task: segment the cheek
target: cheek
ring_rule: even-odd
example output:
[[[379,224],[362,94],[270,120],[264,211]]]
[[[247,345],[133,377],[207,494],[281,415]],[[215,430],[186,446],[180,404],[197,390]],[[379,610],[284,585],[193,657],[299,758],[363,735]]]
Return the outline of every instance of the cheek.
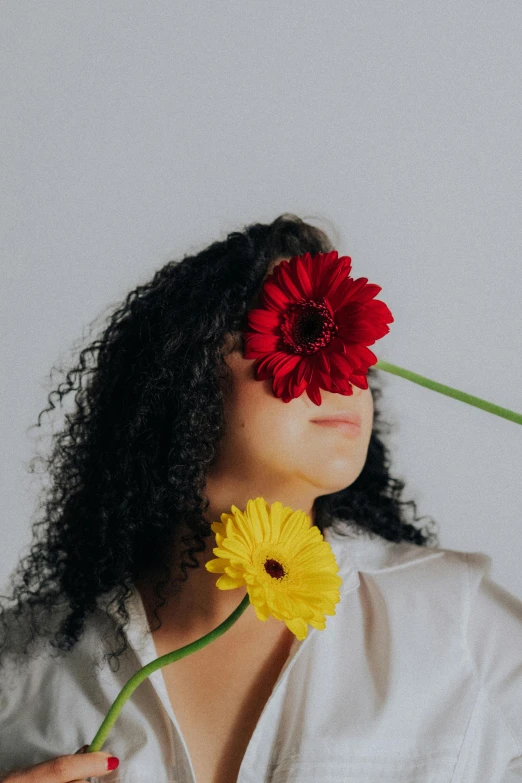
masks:
[[[365,406],[364,410],[363,419],[366,421],[368,430],[370,434],[373,428],[374,410],[374,403],[372,394],[369,388],[365,393]]]
[[[272,392],[272,380],[255,380],[253,366],[255,360],[246,360],[238,354],[230,358],[234,376],[232,393],[229,399],[228,417],[237,447],[247,451],[254,451],[272,459],[286,460],[303,458],[306,460],[318,434],[309,428],[308,420],[311,416],[312,408],[311,403],[307,405],[307,409],[303,413],[303,399],[297,398],[285,403]],[[353,459],[357,451],[366,452],[372,432],[374,407],[371,389],[361,390],[356,388],[354,392],[360,398],[356,401],[362,420],[362,430],[358,442],[350,442],[349,450]],[[346,444],[341,443],[342,451],[346,453]]]
[[[255,381],[241,388],[238,409],[242,423],[250,432],[261,440],[267,442],[276,441],[280,444],[287,438],[294,440],[302,430],[303,425],[296,411],[292,411],[296,401],[285,403],[271,392],[271,381]]]
[[[300,404],[297,399],[285,403],[272,393],[272,380],[257,381],[252,375],[241,375],[236,380],[233,398],[230,410],[231,421],[235,430],[243,441],[243,446],[247,442],[249,448],[266,455],[278,453],[282,456],[302,449],[306,436]]]

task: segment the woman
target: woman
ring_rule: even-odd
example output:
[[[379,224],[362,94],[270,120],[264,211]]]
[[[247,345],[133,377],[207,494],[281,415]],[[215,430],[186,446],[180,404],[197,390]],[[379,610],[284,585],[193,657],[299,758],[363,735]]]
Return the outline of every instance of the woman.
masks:
[[[209,524],[256,496],[305,511],[333,548],[342,578],[341,600],[324,631],[313,630],[300,642],[274,617],[260,623],[251,604],[230,630],[203,649],[152,674],[125,705],[105,745],[120,763],[106,781],[203,783],[311,781],[501,781],[509,771],[522,779],[522,603],[488,579],[489,556],[441,549],[432,524],[418,528],[415,502],[400,500],[404,482],[391,477],[377,401],[376,369],[369,368],[369,388],[352,387],[351,396],[322,390],[319,407],[305,393],[285,403],[274,394],[270,380],[255,380],[252,359],[245,359],[243,333],[247,313],[257,305],[264,280],[283,259],[333,250],[326,233],[287,213],[270,224],[253,224],[181,262],[170,262],[145,285],[137,287],[113,315],[102,337],[80,353],[80,362],[55,392],[60,399],[75,390],[76,411],[58,437],[47,466],[53,479],[30,556],[19,566],[13,606],[4,612],[0,769],[5,781],[58,783],[101,774],[109,754],[74,754],[75,749],[89,744],[122,685],[146,662],[201,637],[226,619],[246,595],[246,588],[216,590],[216,575],[203,568],[217,546]],[[361,428],[343,429],[317,421],[340,414],[360,415]]]

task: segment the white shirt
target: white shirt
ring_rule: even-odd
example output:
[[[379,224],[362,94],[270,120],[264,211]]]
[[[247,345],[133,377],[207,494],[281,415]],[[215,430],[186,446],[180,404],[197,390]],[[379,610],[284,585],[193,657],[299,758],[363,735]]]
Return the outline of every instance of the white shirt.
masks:
[[[307,639],[295,641],[248,745],[239,773],[238,783],[483,783],[522,781],[522,602],[488,578],[492,558],[480,552],[465,552],[390,542],[379,537],[336,536],[328,527],[324,538],[332,545],[342,578],[341,599],[323,631],[309,627]],[[23,674],[12,675],[7,663],[2,670],[0,705],[0,773],[75,751],[92,740],[110,706],[131,674],[157,656],[139,594],[136,590],[128,604],[132,619],[126,635],[131,646],[120,658],[120,669],[114,673],[103,659],[104,639],[112,622],[100,608],[90,616],[85,635],[67,656],[55,659],[48,655],[32,659]],[[195,783],[193,763],[169,701],[161,668],[136,689],[115,723],[103,748],[120,758],[119,768],[100,780],[133,783]]]

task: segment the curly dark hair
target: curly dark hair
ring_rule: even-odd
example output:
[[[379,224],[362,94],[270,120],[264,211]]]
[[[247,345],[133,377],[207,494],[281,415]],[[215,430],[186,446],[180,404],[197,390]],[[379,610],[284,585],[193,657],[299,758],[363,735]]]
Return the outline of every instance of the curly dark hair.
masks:
[[[111,605],[118,619],[116,658],[128,648],[124,631],[129,619],[125,604],[136,581],[153,568],[158,577],[154,585],[156,610],[166,602],[163,589],[170,579],[169,547],[182,519],[190,533],[182,538],[180,589],[189,569],[199,566],[193,554],[204,551],[211,527],[203,516],[210,502],[204,495],[206,472],[224,431],[223,382],[228,377],[223,346],[230,335],[240,341],[246,313],[256,304],[263,278],[274,260],[334,250],[326,232],[287,212],[269,224],[253,223],[196,253],[165,264],[147,283],[136,287],[112,313],[100,338],[81,350],[78,362],[48,396],[49,405],[37,418],[56,409],[53,396],[60,400],[75,390],[73,412],[65,414],[65,425],[53,436],[50,457],[34,456],[28,467],[32,474],[38,461],[51,478],[38,505],[41,517],[32,523],[33,543],[11,576],[10,612],[20,615],[30,609],[28,643],[49,628],[43,610],[65,605],[68,609],[50,643],[58,651],[69,652],[82,635],[88,615],[96,609],[98,598],[113,592]],[[339,534],[348,526],[367,535],[426,546],[439,546],[432,522],[419,529],[415,502],[400,500],[405,483],[389,475],[390,455],[380,436],[391,428],[383,422],[376,404],[382,393],[377,384],[378,370],[370,368],[367,379],[374,399],[374,424],[365,465],[357,479],[346,489],[316,498],[313,508],[313,521],[321,531],[332,525]],[[413,507],[413,520],[406,521],[406,507]]]

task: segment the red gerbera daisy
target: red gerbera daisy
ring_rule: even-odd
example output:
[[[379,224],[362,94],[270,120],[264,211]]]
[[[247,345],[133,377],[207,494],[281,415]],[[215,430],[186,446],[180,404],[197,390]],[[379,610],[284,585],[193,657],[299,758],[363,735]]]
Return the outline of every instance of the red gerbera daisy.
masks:
[[[256,359],[254,370],[257,381],[273,378],[273,394],[286,402],[300,396],[304,390],[316,405],[321,405],[320,389],[347,395],[353,395],[352,384],[362,389],[368,388],[366,375],[370,366],[379,360],[368,347],[389,332],[388,324],[395,320],[385,303],[373,298],[383,289],[366,278],[350,278],[351,258],[347,256],[338,257],[337,250],[325,254],[319,253],[312,258],[310,253],[282,260],[265,280],[260,295],[260,306],[247,313],[248,325],[244,332],[246,359]]]

